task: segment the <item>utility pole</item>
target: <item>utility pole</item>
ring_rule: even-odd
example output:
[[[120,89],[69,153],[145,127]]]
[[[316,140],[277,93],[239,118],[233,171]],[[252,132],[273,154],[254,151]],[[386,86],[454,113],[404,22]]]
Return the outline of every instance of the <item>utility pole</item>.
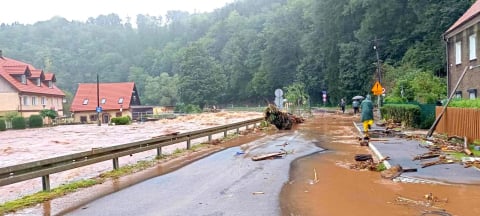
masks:
[[[97,106],[96,110],[97,114],[97,120],[98,126],[101,126],[100,113],[100,106],[99,91],[99,76],[97,72]]]
[[[376,53],[377,65],[377,72],[378,80],[381,84],[382,79],[381,81],[381,68],[379,56],[378,49],[378,42],[377,44],[378,39],[375,37],[377,36],[375,36],[373,49],[374,49]]]
[[[375,36],[373,49],[374,49],[376,53],[377,64],[377,78],[379,83],[381,84],[381,67],[378,50],[378,40],[376,36]],[[381,106],[381,99],[382,95],[378,95],[377,98],[378,115],[379,114],[381,116],[380,108]]]

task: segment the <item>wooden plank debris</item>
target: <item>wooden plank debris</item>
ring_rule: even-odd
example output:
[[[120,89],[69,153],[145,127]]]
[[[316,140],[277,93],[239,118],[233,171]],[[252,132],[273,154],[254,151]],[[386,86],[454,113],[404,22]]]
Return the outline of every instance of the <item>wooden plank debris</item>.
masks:
[[[254,156],[252,158],[253,161],[257,161],[261,160],[272,159],[280,157],[282,157],[288,152],[276,152],[274,153],[270,153]]]

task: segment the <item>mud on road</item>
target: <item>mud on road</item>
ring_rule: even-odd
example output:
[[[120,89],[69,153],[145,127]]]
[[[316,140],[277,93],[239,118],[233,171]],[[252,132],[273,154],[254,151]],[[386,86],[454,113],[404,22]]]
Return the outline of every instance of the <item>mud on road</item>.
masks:
[[[330,114],[319,114],[300,126],[298,130],[305,130],[306,134],[319,141],[320,147],[329,151],[295,160],[291,166],[289,182],[284,187],[281,194],[282,215],[300,215],[305,216],[334,215],[380,216],[391,215],[395,216],[430,215],[448,215],[471,216],[480,215],[480,206],[478,202],[480,198],[480,185],[453,185],[402,183],[380,178],[380,172],[360,170],[351,170],[349,165],[354,163],[354,154],[372,154],[368,147],[360,146],[357,137],[358,132],[353,126],[353,121],[360,121],[358,116]],[[312,185],[308,180],[313,178],[315,169],[318,175],[318,182]],[[438,202],[429,202],[425,196],[431,193]]]

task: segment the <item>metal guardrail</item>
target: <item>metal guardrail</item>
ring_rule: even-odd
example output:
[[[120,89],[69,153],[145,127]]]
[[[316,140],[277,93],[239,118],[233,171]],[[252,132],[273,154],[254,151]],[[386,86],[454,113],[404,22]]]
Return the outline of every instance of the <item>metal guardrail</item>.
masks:
[[[124,156],[157,148],[157,155],[160,156],[162,147],[182,142],[187,142],[187,149],[191,148],[191,140],[208,136],[208,140],[211,141],[211,135],[223,132],[226,138],[228,130],[235,130],[239,131],[240,128],[245,126],[248,130],[248,125],[255,125],[263,120],[263,117],[255,119],[194,131],[184,133],[172,134],[157,137],[152,139],[103,148],[92,148],[92,150],[63,156],[36,161],[5,167],[0,167],[0,186],[3,186],[35,178],[42,177],[42,182],[43,190],[48,191],[50,187],[49,175],[55,173],[101,162],[112,159],[114,170],[119,168],[118,158]]]

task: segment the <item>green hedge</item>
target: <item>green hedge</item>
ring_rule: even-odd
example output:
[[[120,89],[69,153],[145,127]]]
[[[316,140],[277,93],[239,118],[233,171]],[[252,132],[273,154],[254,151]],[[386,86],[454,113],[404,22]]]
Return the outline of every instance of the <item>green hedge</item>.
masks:
[[[0,131],[5,131],[6,129],[6,124],[5,119],[0,119]]]
[[[454,99],[456,100],[452,100],[449,104],[449,107],[467,108],[480,108],[480,99],[476,99],[472,100],[468,99],[469,100]]]
[[[131,120],[129,116],[126,116],[122,117],[115,117],[111,119],[111,123],[115,124],[116,125],[126,125],[130,124]]]
[[[418,126],[420,119],[421,111],[419,106],[418,105],[408,104],[385,104],[381,109],[382,117],[385,119],[392,119],[396,122],[401,122],[405,124],[405,126],[410,127],[414,127]]]
[[[24,118],[19,116],[12,118],[12,128],[15,129],[25,129],[26,127],[26,122]]]
[[[31,115],[29,118],[29,127],[32,128],[39,128],[43,127],[43,118],[39,115]]]

